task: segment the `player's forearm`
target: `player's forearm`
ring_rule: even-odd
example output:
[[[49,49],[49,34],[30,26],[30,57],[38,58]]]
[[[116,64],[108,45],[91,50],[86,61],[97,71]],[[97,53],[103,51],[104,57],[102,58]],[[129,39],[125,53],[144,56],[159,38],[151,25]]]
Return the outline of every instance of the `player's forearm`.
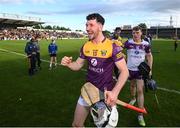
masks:
[[[65,66],[69,68],[74,71],[76,71],[80,70],[80,69],[84,64],[84,59],[82,59],[79,57],[76,61],[72,61],[72,57],[70,57],[64,56],[61,61],[61,65]]]
[[[75,61],[70,63],[66,66],[69,68],[74,71],[76,71],[80,70],[83,65],[78,63],[78,62]]]
[[[153,58],[152,54],[148,54],[150,55],[147,55],[147,62],[150,67],[151,71],[152,69],[153,62]]]
[[[112,91],[114,92],[112,93],[114,93],[118,96],[121,90],[125,84],[129,75],[129,72],[127,68],[123,68],[125,69],[121,70],[121,72],[118,78],[118,80],[115,86]]]

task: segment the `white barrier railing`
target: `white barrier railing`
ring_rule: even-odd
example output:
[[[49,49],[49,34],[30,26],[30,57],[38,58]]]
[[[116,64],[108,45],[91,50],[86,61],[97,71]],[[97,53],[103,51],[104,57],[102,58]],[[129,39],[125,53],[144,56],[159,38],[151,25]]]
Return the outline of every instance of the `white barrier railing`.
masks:
[[[36,17],[24,16],[16,14],[2,13],[0,13],[0,18],[5,18],[19,20],[23,20],[34,21],[41,22],[41,18]]]

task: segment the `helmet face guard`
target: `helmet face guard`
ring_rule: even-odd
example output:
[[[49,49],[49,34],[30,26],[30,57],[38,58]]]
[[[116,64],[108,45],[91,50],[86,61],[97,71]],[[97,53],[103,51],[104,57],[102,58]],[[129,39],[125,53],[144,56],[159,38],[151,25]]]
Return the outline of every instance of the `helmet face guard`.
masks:
[[[157,85],[155,80],[151,79],[147,79],[146,82],[146,84],[148,88],[149,89],[154,91],[157,90]]]
[[[106,105],[103,101],[100,101],[96,103],[92,105],[92,106],[90,110],[91,116],[93,117],[94,123],[96,126],[100,128],[101,127],[116,127],[116,126],[118,122],[118,112],[116,108],[116,106],[112,107],[112,108]]]
[[[143,77],[144,78],[149,78],[149,76],[150,70],[151,70],[149,66],[146,62],[142,62],[138,67],[140,73]]]
[[[154,91],[157,90],[157,85],[156,81],[151,78],[150,78],[149,74],[150,70],[151,70],[149,66],[146,62],[142,62],[138,67],[140,74],[142,75],[145,82],[146,91],[147,89],[152,90]]]

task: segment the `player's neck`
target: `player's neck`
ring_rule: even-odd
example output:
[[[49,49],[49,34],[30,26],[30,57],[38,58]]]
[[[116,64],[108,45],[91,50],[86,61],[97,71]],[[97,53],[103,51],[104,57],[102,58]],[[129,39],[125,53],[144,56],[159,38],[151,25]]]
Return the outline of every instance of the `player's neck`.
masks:
[[[135,43],[139,44],[143,41],[141,39],[133,39]]]
[[[96,38],[91,41],[96,44],[97,44],[101,42],[103,42],[103,41],[105,38],[103,34],[101,33],[99,33],[99,34]]]

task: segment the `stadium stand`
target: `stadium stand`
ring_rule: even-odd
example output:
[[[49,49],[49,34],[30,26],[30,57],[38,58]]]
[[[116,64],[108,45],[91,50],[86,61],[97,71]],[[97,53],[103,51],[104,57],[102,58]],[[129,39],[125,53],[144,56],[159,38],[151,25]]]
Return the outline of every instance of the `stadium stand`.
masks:
[[[178,39],[179,37],[180,39],[180,28],[156,28],[158,27],[154,28],[143,29],[143,34],[151,34],[153,38],[160,38],[173,39],[175,36],[177,32]],[[126,38],[131,38],[132,34],[132,30],[130,29],[122,29],[121,32],[121,37]]]
[[[84,33],[75,32],[71,31],[67,31],[49,30],[44,29],[42,30],[34,29],[28,30],[30,29],[20,29],[17,27],[26,27],[40,24],[44,24],[45,22],[42,21],[41,18],[25,16],[23,16],[15,14],[4,13],[0,13],[0,40],[13,40],[28,39],[30,35],[34,34],[38,35],[37,34],[42,38],[50,39],[52,36],[56,36],[58,38],[82,38],[86,36],[86,34]],[[180,28],[165,28],[158,26],[159,27],[154,27],[146,29],[143,30],[143,33],[152,35],[153,38],[166,38],[173,39],[176,34],[179,39],[180,37]],[[132,31],[130,26],[125,26],[121,31],[121,37],[126,38],[131,38],[132,34]]]
[[[85,34],[81,32],[66,31],[56,30],[38,29],[33,29],[32,26],[35,25],[43,24],[46,22],[41,21],[41,18],[24,16],[19,15],[15,14],[4,13],[0,13],[0,40],[24,40],[28,39],[33,35],[39,35],[37,36],[43,39],[49,39],[54,36],[54,37],[61,38],[82,38],[86,35]],[[28,27],[31,27],[31,29],[28,29]]]
[[[55,38],[60,39],[64,38],[62,39],[77,38],[83,38],[84,36],[85,35],[80,33],[74,32],[63,32],[62,30],[62,32],[53,30],[49,31],[51,30],[37,30],[37,29],[35,30],[31,29],[33,30],[23,29],[13,29],[8,28],[0,30],[0,40],[28,40],[31,36],[32,35],[37,35],[39,38],[44,39],[51,39],[51,37],[57,37]]]
[[[42,22],[41,19],[42,18],[33,17],[23,16],[15,14],[4,13],[0,13],[0,29],[7,28],[13,28],[20,27],[31,26],[39,24],[43,24],[46,22]]]

